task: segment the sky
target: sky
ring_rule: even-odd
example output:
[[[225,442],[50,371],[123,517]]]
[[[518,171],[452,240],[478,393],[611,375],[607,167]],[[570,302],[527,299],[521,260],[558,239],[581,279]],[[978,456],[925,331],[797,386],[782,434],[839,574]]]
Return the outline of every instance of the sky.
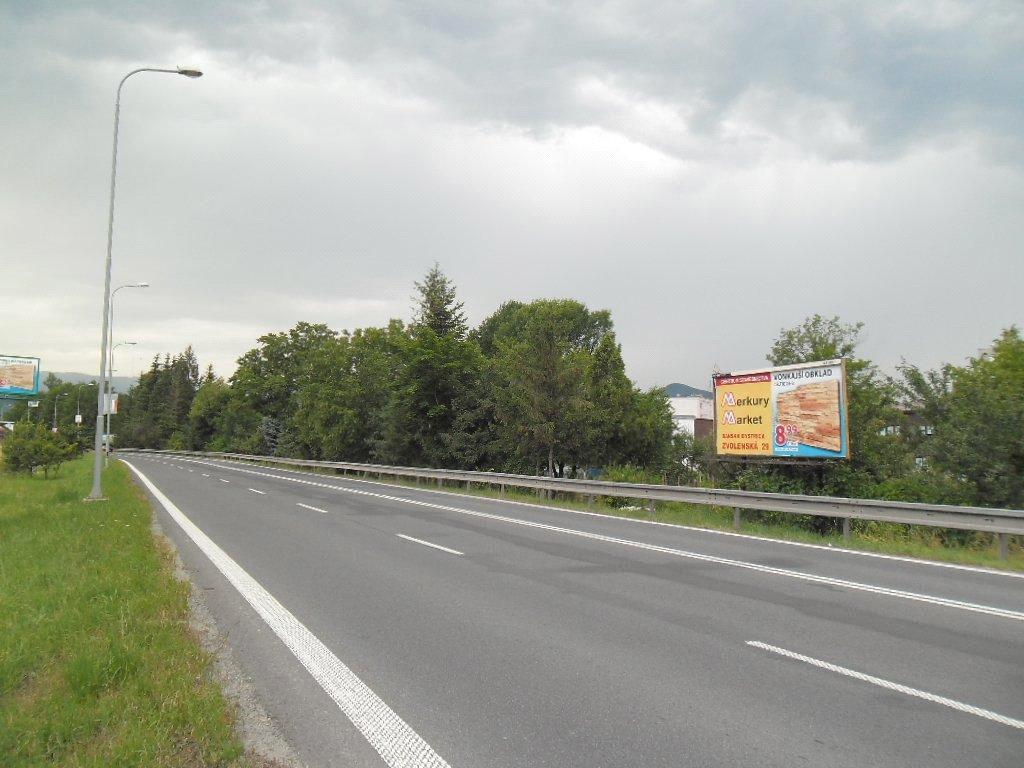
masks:
[[[630,376],[643,387],[677,381],[704,387],[712,372],[760,367],[777,333],[815,313],[865,324],[860,353],[890,372],[903,360],[923,367],[962,362],[1024,316],[1024,6],[1019,2],[493,2],[69,2],[0,2],[0,353],[39,356],[45,370],[98,372],[114,93],[119,79],[134,67],[199,67],[202,79],[146,72],[128,79],[122,95],[112,284],[147,281],[151,288],[120,291],[115,306],[115,341],[138,342],[119,351],[119,375],[146,367],[153,355],[192,347],[225,376],[258,336],[306,321],[347,329],[410,317],[414,285],[436,261],[455,283],[473,325],[509,299],[575,298],[595,309],[610,309]]]

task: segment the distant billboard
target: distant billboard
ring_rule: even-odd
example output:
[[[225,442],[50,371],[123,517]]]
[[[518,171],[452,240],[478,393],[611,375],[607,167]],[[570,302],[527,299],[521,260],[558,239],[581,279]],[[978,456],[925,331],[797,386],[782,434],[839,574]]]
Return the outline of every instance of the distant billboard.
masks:
[[[830,360],[758,370],[714,375],[716,452],[720,455],[819,458],[849,458],[849,446],[845,360]]]
[[[34,395],[39,393],[40,387],[40,358],[0,355],[0,395]]]

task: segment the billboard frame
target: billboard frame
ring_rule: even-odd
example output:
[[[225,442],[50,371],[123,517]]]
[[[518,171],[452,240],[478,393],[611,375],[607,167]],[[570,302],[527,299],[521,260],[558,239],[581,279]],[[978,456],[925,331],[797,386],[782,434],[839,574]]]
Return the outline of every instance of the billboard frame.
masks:
[[[35,365],[35,370],[33,387],[30,391],[22,388],[0,388],[0,396],[17,398],[22,397],[31,397],[40,394],[41,384],[41,359],[37,357],[17,355],[0,354],[0,359],[7,359],[29,361],[34,361]]]
[[[745,370],[713,373],[711,379],[711,389],[713,396],[714,430],[714,449],[713,462],[743,462],[769,464],[794,464],[805,465],[810,464],[823,465],[836,460],[849,460],[852,455],[852,445],[849,432],[849,408],[847,358],[836,358],[831,359]],[[841,367],[840,444],[845,447],[845,455],[819,455],[801,456],[791,455],[719,453],[719,394],[717,389],[716,380],[727,377],[755,376],[793,370],[835,366]],[[774,404],[771,412],[774,416]]]

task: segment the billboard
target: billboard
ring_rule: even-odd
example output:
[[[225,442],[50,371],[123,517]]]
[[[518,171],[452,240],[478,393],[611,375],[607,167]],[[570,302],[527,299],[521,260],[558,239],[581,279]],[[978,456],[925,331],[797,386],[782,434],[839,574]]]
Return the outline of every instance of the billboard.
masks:
[[[33,395],[38,394],[40,387],[40,358],[0,355],[0,395]]]
[[[830,360],[744,372],[714,375],[716,453],[720,455],[814,458],[849,458],[849,446],[845,360]]]

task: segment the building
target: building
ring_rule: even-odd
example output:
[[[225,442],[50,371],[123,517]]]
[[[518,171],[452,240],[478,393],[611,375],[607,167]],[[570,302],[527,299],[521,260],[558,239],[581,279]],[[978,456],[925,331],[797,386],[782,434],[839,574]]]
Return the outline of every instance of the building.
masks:
[[[700,395],[670,396],[668,400],[673,414],[674,429],[677,434],[685,432],[699,438],[709,438],[713,436],[714,430],[714,403],[711,398]]]

